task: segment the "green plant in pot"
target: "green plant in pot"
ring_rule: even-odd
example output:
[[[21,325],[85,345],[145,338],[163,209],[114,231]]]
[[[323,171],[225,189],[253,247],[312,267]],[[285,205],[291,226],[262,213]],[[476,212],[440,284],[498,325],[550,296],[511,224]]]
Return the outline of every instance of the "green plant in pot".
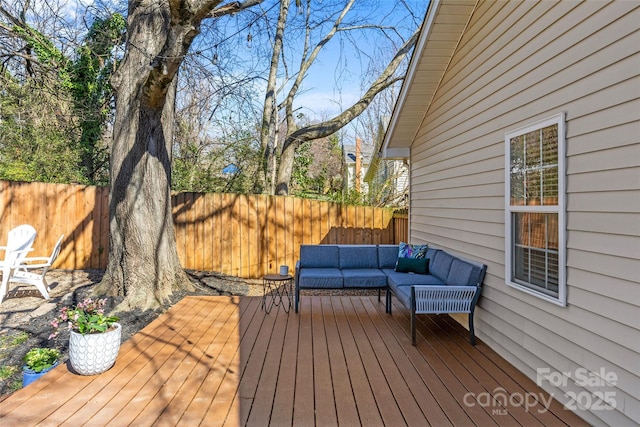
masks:
[[[57,349],[47,348],[33,348],[23,358],[25,364],[23,368],[23,387],[31,383],[43,375],[50,370],[57,366],[60,357],[60,353]]]
[[[69,361],[73,370],[77,373],[83,375],[93,375],[101,373],[111,368],[115,362],[120,347],[121,333],[121,325],[117,322],[118,318],[105,313],[106,298],[96,300],[88,298],[72,307],[63,307],[60,311],[58,316],[52,323],[55,331],[49,338],[55,338],[61,329],[69,330]]]

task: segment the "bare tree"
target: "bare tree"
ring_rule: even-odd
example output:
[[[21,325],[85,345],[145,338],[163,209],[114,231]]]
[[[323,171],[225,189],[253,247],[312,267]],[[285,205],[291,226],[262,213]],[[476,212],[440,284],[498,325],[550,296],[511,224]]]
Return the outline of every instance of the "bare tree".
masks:
[[[395,75],[396,71],[415,44],[418,34],[417,30],[400,49],[385,69],[364,94],[356,103],[329,120],[300,128],[296,128],[293,118],[289,116],[291,108],[287,108],[287,120],[291,120],[292,125],[290,127],[283,145],[283,149],[279,167],[276,189],[276,193],[280,195],[288,195],[288,187],[291,177],[295,152],[298,146],[303,142],[322,138],[337,132],[361,114],[368,106],[376,95],[398,82],[403,78]]]
[[[289,1],[282,1],[272,42],[273,46],[263,112],[261,141],[265,151],[265,175],[270,184],[270,192],[282,195],[288,194],[296,150],[302,143],[326,137],[337,132],[361,114],[378,94],[400,81],[403,77],[398,71],[417,40],[417,30],[401,45],[387,66],[366,89],[358,101],[330,119],[301,127],[297,123],[294,103],[303,86],[303,82],[312,67],[317,65],[318,57],[335,36],[341,33],[361,33],[365,31],[396,32],[393,28],[361,20],[347,21],[356,1],[352,0],[344,2],[340,8],[336,10],[337,3],[322,3],[321,7],[308,0],[302,6],[302,2],[295,2],[299,13],[304,21],[302,28],[292,26],[289,16]],[[299,45],[299,39],[303,40],[298,68],[292,69],[282,52],[285,42]],[[284,68],[284,81],[278,86],[277,76]],[[329,15],[325,18],[319,16],[319,11],[314,7],[320,7]],[[284,125],[284,134],[279,133],[280,116]],[[317,38],[317,30],[327,28],[325,33]],[[279,104],[277,95],[284,92],[284,98]],[[282,155],[277,159],[280,151]]]
[[[262,2],[259,0],[250,0],[222,5],[220,0],[193,0],[162,2],[154,0],[130,1],[127,25],[128,38],[124,57],[112,79],[112,84],[116,92],[116,110],[110,172],[110,238],[108,265],[98,291],[105,294],[125,296],[121,309],[156,307],[177,289],[189,289],[191,285],[180,264],[176,247],[170,194],[171,154],[174,126],[176,87],[176,75],[196,36],[204,19],[226,13],[231,13]]]

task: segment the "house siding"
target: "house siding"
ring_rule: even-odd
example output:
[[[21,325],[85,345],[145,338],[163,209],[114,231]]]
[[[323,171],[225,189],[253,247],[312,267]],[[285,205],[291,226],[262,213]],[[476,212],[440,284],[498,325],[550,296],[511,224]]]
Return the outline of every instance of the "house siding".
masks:
[[[481,1],[476,7],[411,146],[411,189],[410,234],[412,242],[425,242],[485,262],[488,266],[483,293],[476,316],[477,336],[535,380],[537,368],[549,368],[552,372],[603,371],[617,375],[616,384],[605,389],[614,391],[615,409],[576,411],[594,425],[640,425],[640,181],[640,3],[634,1],[600,2],[507,2]],[[560,307],[505,285],[504,178],[504,133],[561,112],[566,112],[567,307]],[[541,385],[563,403],[569,403],[566,393],[583,393],[595,402],[597,387],[582,386],[569,379],[566,386],[555,387],[544,380]]]

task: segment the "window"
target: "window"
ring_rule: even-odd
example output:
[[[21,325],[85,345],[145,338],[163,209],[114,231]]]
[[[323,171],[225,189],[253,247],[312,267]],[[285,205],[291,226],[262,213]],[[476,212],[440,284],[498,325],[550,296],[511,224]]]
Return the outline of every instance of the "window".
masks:
[[[562,306],[566,305],[565,259],[565,212],[564,177],[565,122],[564,113],[505,134],[506,182],[505,201],[505,249],[506,281],[509,285]]]

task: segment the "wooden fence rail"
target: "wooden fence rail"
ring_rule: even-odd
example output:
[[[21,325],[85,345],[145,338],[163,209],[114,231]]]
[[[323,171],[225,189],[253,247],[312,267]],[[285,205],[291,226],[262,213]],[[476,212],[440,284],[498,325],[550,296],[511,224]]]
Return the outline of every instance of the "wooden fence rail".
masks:
[[[333,243],[348,244],[378,244],[397,243],[407,239],[407,215],[395,217],[391,209],[354,206],[289,197],[256,195],[177,193],[172,198],[178,252],[183,268],[211,271],[247,278],[257,278],[264,274],[277,272],[280,265],[294,266],[301,244]],[[13,227],[25,223],[33,225],[38,232],[32,256],[48,255],[60,234],[65,235],[62,251],[54,267],[64,269],[104,269],[107,263],[109,218],[108,188],[76,185],[0,181],[0,239]]]

